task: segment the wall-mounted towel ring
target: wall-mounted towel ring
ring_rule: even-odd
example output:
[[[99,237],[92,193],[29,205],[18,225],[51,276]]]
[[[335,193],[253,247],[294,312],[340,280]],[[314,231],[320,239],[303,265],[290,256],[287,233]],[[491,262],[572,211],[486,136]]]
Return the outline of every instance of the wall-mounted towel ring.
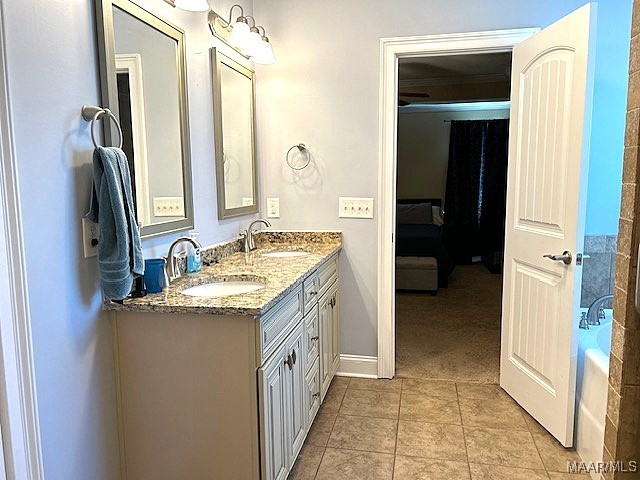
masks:
[[[95,139],[94,126],[97,122],[97,120],[106,115],[110,119],[115,123],[119,136],[119,141],[118,148],[122,148],[123,140],[123,135],[121,127],[115,115],[108,109],[95,106],[84,105],[81,110],[82,116],[85,121],[91,122],[90,130],[91,138],[95,148],[98,148],[99,145]]]
[[[293,146],[287,151],[286,156],[286,161],[289,167],[295,170],[302,170],[309,165],[311,159],[309,151],[303,143],[298,144]],[[291,151],[296,148],[301,152],[305,152],[307,159],[306,163],[300,167],[294,167],[291,163],[289,158]]]

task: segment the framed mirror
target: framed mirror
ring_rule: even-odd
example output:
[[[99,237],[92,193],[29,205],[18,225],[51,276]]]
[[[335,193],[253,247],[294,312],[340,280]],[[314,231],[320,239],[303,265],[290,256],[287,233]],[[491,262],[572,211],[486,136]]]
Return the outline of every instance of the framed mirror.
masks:
[[[212,48],[211,53],[213,70],[214,126],[216,157],[216,173],[218,212],[219,220],[258,212],[257,197],[257,177],[255,157],[254,126],[254,97],[253,72]]]
[[[103,107],[108,108],[117,116],[123,132],[123,149],[129,162],[137,220],[142,225],[141,236],[145,238],[193,228],[190,146],[187,105],[187,86],[185,56],[185,36],[182,30],[128,0],[96,0],[97,5],[100,72]],[[105,138],[116,144],[118,134],[111,122],[103,122]]]

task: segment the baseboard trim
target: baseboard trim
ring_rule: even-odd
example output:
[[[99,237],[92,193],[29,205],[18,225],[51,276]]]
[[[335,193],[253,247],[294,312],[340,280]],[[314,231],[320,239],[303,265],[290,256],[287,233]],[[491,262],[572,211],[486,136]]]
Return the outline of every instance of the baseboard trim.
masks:
[[[340,357],[340,362],[337,374],[337,376],[344,376],[366,378],[378,378],[378,358],[373,356],[353,355],[343,354]]]

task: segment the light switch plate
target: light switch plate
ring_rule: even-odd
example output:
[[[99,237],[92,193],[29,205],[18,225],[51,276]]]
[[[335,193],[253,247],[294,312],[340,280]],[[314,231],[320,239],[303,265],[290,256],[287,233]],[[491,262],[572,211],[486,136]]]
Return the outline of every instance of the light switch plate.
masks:
[[[338,216],[342,218],[356,218],[373,219],[373,198],[343,197],[339,197],[339,211]]]
[[[93,222],[86,218],[82,218],[83,247],[84,251],[84,258],[88,258],[97,256],[98,243],[99,235],[99,224]]]
[[[154,217],[185,217],[184,208],[184,201],[183,197],[154,197],[153,200]]]
[[[279,210],[279,197],[268,197],[267,200],[267,218],[278,218],[280,217]]]

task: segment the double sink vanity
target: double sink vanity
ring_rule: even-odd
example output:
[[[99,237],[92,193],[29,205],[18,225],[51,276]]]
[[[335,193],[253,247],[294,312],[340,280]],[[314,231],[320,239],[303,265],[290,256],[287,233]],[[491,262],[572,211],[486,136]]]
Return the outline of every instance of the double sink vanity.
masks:
[[[339,361],[339,298],[338,259],[342,236],[337,232],[283,232],[261,231],[256,236],[256,250],[241,253],[241,239],[202,250],[204,266],[200,273],[180,277],[162,292],[107,305],[113,312],[122,478],[135,479],[286,479],[337,369]]]

